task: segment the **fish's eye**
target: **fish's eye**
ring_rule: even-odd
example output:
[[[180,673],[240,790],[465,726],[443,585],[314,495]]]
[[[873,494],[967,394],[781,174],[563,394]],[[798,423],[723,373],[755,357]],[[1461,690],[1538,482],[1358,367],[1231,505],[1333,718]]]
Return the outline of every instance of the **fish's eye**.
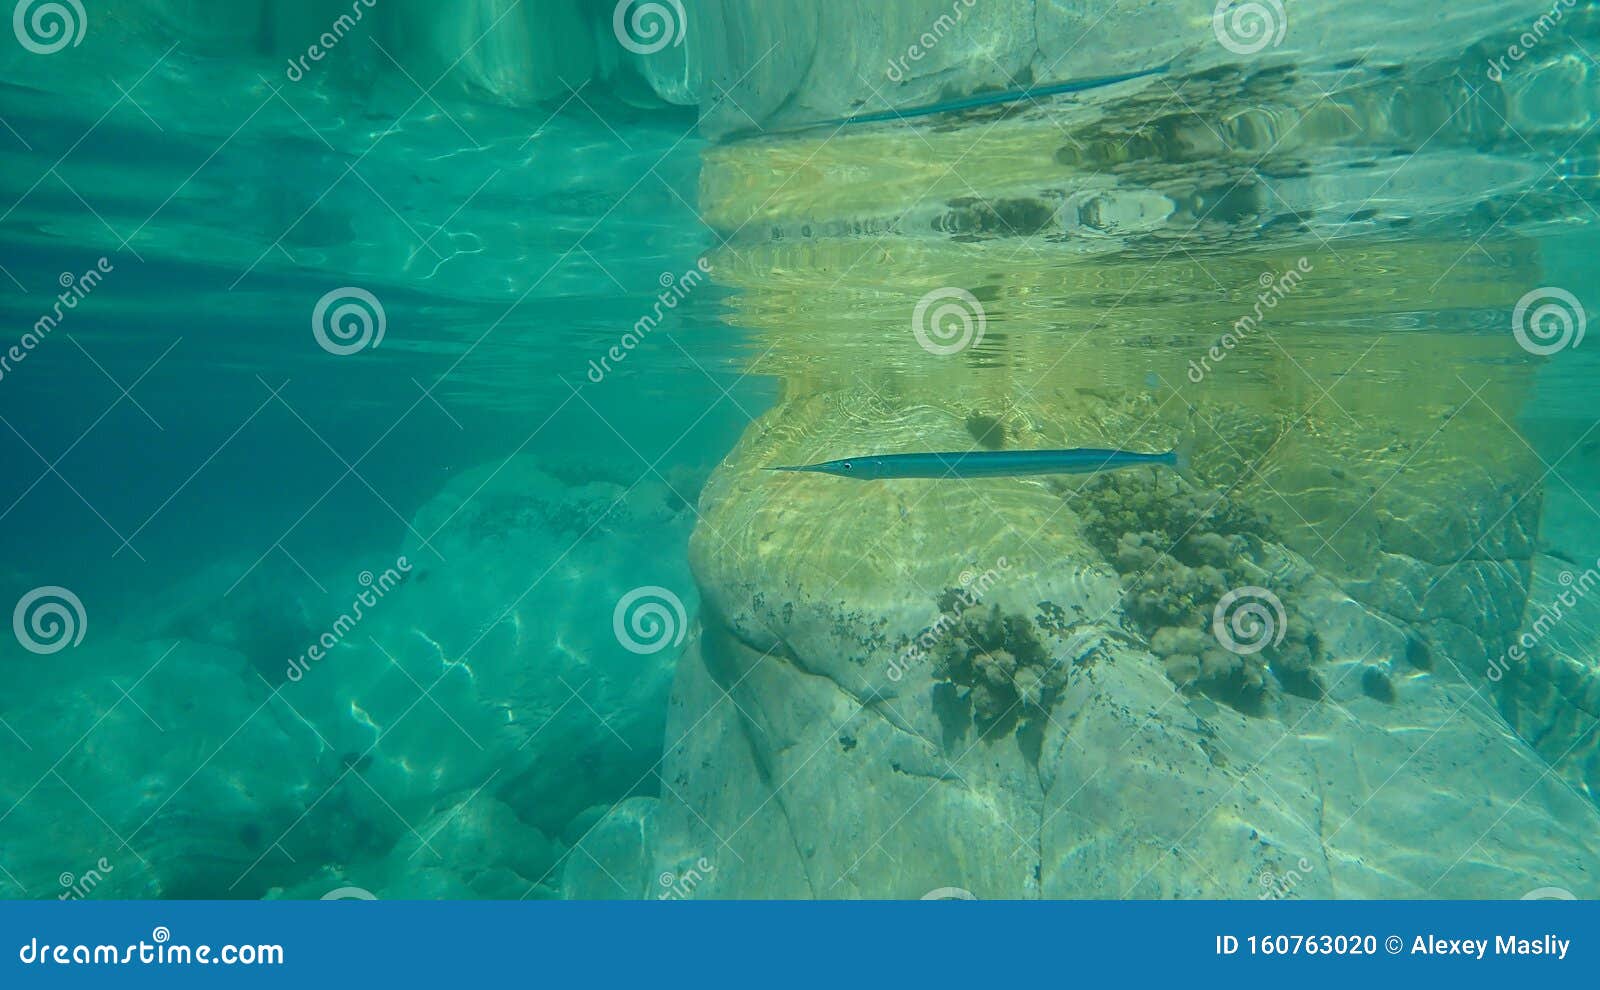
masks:
[[[844,461],[842,464],[842,468],[848,470],[852,468],[852,462],[848,461]]]

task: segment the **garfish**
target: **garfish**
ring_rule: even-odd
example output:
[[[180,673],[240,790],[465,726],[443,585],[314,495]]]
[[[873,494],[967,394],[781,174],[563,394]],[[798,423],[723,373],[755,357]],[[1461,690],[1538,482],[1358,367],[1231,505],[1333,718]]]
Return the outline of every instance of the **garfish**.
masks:
[[[918,479],[1015,477],[1062,474],[1082,474],[1146,465],[1162,465],[1182,469],[1186,463],[1184,452],[1178,448],[1157,454],[1115,449],[1073,448],[1060,449],[906,453],[850,457],[807,465],[773,467],[775,471],[823,473],[861,479]]]

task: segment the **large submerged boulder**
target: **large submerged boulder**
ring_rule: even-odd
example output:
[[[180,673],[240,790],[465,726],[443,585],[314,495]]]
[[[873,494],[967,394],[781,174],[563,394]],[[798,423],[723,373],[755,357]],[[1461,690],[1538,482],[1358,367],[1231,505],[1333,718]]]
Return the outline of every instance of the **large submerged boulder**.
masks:
[[[537,457],[519,456],[461,473],[416,514],[396,566],[383,571],[399,578],[339,644],[282,688],[339,752],[349,753],[355,772],[409,821],[439,812],[440,795],[483,789],[547,835],[559,835],[571,818],[592,805],[617,801],[646,784],[660,753],[668,683],[698,599],[679,550],[693,518],[692,509],[661,482],[556,478]]]
[[[335,818],[348,807],[325,789],[338,773],[335,755],[324,750],[313,731],[251,674],[243,657],[215,647],[181,641],[131,641],[99,632],[47,664],[29,656],[26,690],[13,692],[0,713],[9,730],[0,741],[0,791],[7,795],[0,816],[7,842],[0,856],[0,896],[39,898],[251,897],[304,872],[300,858],[351,854],[361,845],[357,837],[335,828],[321,834],[296,828],[317,808]]]
[[[1507,164],[1448,149],[1420,157],[1423,174],[1472,173],[1419,193],[1439,219],[1425,229],[1375,194],[1359,166],[1387,161],[1386,146],[1459,130],[1449,99],[1421,101],[1408,118],[1379,109],[1401,89],[1444,84],[1461,68],[1431,64],[1325,99],[1293,76],[1205,74],[1171,81],[1186,105],[1251,105],[1216,130],[1133,85],[1118,105],[1072,98],[991,117],[730,144],[707,152],[706,213],[731,239],[712,267],[737,293],[734,319],[763,337],[751,370],[783,379],[782,399],[746,433],[704,490],[690,556],[706,607],[674,686],[660,801],[641,828],[603,819],[619,864],[632,863],[642,834],[663,877],[707,861],[694,896],[915,897],[953,887],[984,897],[1517,897],[1540,886],[1600,894],[1600,811],[1508,709],[1489,672],[1519,634],[1536,576],[1542,489],[1537,459],[1511,427],[1531,395],[1534,363],[1508,332],[1460,332],[1502,320],[1542,271],[1534,245],[1509,228],[1463,251],[1465,211],[1530,179]],[[766,471],[767,467],[894,451],[1107,447],[1156,451],[1190,447],[1189,469],[1141,468],[1087,478],[875,481]],[[1296,203],[1374,202],[1336,217]],[[1589,730],[1577,703],[1563,746]],[[1364,114],[1359,133],[1335,118]]]
[[[759,466],[813,457],[815,427],[845,421],[833,396],[782,406],[751,434],[707,491],[703,510],[718,531],[748,534],[731,547],[696,538],[694,562],[709,603],[706,633],[680,664],[665,771],[674,785],[656,815],[657,866],[703,854],[719,864],[704,893],[717,896],[912,897],[949,885],[986,897],[1259,896],[1292,884],[1298,897],[1512,897],[1549,883],[1592,893],[1598,817],[1497,714],[1472,644],[1506,641],[1519,622],[1515,609],[1451,615],[1443,635],[1351,596],[1334,575],[1311,565],[1252,499],[1145,468],[1069,486],[1022,480],[864,483],[822,476],[767,476]],[[961,448],[963,428],[932,411],[881,428],[853,418],[848,441],[866,450],[898,449],[910,435],[936,448]],[[1103,432],[1086,416],[1017,440],[1028,448],[1131,435],[1155,398],[1108,420],[1129,430]],[[1166,445],[1156,428],[1140,449]],[[1463,574],[1458,594],[1474,594],[1473,578]]]

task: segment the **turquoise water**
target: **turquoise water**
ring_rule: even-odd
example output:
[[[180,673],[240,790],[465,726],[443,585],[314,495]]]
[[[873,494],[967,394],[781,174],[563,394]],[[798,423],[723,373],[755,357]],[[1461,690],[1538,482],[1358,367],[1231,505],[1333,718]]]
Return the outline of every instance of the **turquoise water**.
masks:
[[[1593,397],[1596,126],[1600,15],[1592,4],[1476,2],[1443,25],[1420,4],[1256,6],[1269,35],[1241,40],[1222,3],[1032,15],[1031,4],[654,5],[681,44],[624,44],[610,2],[249,4],[224,12],[165,2],[23,3],[0,61],[0,526],[0,598],[16,607],[0,653],[0,894],[10,897],[1518,897],[1598,894],[1600,435]],[[763,470],[882,452],[1091,447],[1159,451],[1182,445],[1195,466],[1057,479],[854,481]]]

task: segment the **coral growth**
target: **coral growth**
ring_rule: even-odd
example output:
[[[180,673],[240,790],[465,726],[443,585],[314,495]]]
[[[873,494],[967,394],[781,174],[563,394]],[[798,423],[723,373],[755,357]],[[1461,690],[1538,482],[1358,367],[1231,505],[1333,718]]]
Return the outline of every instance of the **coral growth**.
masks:
[[[1131,471],[1098,476],[1072,496],[1090,542],[1105,555],[1123,580],[1126,615],[1163,663],[1170,679],[1182,689],[1202,692],[1249,713],[1260,710],[1274,684],[1293,694],[1319,698],[1323,690],[1313,667],[1319,650],[1315,635],[1286,602],[1272,641],[1256,654],[1229,651],[1211,631],[1214,609],[1229,591],[1244,586],[1271,584],[1260,564],[1261,548],[1270,531],[1266,518],[1219,492],[1199,491],[1171,472]]]
[[[946,687],[943,713],[947,716],[958,712],[987,739],[1001,738],[1015,730],[1026,747],[1036,738],[1036,723],[1043,719],[1066,684],[1069,670],[1052,656],[1040,638],[1033,622],[1025,616],[1003,613],[997,605],[986,610],[969,612],[956,623],[936,648],[937,674]],[[949,716],[945,718],[947,730],[951,728]]]

